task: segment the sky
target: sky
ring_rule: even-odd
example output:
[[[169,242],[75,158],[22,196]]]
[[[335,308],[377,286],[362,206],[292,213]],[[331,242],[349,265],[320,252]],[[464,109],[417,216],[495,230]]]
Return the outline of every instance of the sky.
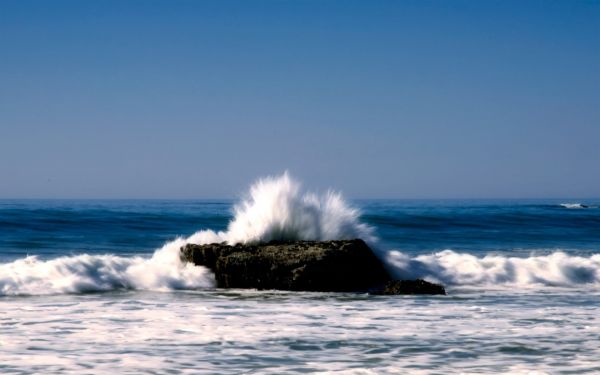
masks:
[[[600,197],[600,1],[388,1],[318,0],[228,1],[141,0],[65,1],[0,0],[0,198],[231,198],[240,195],[256,178],[288,171],[310,189],[318,191],[333,188],[352,198],[499,198]]]

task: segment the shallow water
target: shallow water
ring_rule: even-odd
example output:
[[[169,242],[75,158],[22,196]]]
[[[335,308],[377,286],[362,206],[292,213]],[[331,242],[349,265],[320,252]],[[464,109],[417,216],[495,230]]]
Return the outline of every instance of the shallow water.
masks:
[[[489,292],[450,290],[449,296],[425,297],[390,297],[349,294],[297,293],[234,290],[228,291],[203,290],[162,293],[138,291],[35,297],[4,297],[0,314],[1,346],[0,372],[5,373],[161,373],[307,373],[316,372],[419,373],[434,374],[544,371],[548,373],[600,373],[600,349],[599,292],[576,293],[561,290],[529,293]]]

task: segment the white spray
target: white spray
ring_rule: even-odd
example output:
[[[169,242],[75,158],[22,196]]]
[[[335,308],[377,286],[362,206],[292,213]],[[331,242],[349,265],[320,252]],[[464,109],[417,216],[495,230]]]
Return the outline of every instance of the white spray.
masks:
[[[202,244],[225,242],[232,244],[266,242],[272,240],[325,240],[361,238],[370,243],[374,243],[373,229],[359,221],[360,212],[346,204],[339,193],[330,191],[322,195],[304,192],[299,184],[286,173],[280,176],[261,179],[251,187],[248,197],[234,207],[235,216],[225,231],[202,230],[185,239],[181,238],[166,244],[149,258],[139,257],[121,257],[113,255],[89,255],[67,256],[45,261],[32,256],[9,263],[0,264],[0,295],[43,294],[71,293],[120,289],[143,289],[154,290],[209,288],[214,285],[214,277],[208,269],[181,262],[179,254],[180,248],[187,243]]]
[[[187,243],[202,244],[224,242],[232,244],[267,242],[273,240],[328,240],[362,238],[373,248],[377,248],[373,229],[360,221],[360,212],[346,203],[338,192],[329,191],[321,195],[303,191],[300,184],[285,173],[280,176],[261,179],[251,186],[247,197],[234,207],[234,217],[225,231],[202,230],[187,238],[180,238],[166,244],[150,257],[121,257],[113,255],[89,255],[67,256],[45,261],[30,257],[0,265],[0,295],[72,293],[121,289],[137,289],[160,290],[205,288],[214,286],[214,277],[208,269],[181,262],[179,254],[180,248]],[[483,257],[449,251],[412,257],[397,251],[378,252],[393,276],[403,279],[422,278],[451,285],[487,286],[491,285],[548,286],[600,285],[600,254],[584,257],[572,256],[559,252],[548,255],[523,258],[487,255]]]
[[[227,231],[215,233],[209,230],[200,231],[190,237],[188,242],[200,244],[215,242],[226,242],[230,244],[266,242],[273,240],[313,240],[317,241],[360,238],[371,244],[376,241],[372,228],[360,222],[360,212],[346,203],[340,193],[332,191],[319,195],[303,191],[300,184],[289,176],[287,172],[280,176],[264,178],[257,181],[250,189],[248,197],[234,207],[235,218],[229,223]]]

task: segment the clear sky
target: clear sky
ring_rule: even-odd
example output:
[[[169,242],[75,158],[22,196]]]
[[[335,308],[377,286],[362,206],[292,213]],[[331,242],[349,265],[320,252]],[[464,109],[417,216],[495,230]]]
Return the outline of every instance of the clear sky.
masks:
[[[354,198],[600,197],[600,1],[350,1],[346,0],[202,1],[60,1],[0,0],[0,198],[213,198],[238,196],[256,177],[288,171],[314,190],[333,187]]]

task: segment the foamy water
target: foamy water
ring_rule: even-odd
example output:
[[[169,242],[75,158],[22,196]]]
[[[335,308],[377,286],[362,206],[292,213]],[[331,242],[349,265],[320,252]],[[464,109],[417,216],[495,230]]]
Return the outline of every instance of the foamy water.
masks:
[[[391,251],[386,254],[386,263],[389,269],[396,278],[403,279],[422,278],[449,285],[468,286],[483,288],[490,287],[523,288],[572,287],[576,288],[580,286],[600,287],[600,253],[588,257],[576,256],[571,256],[563,252],[555,252],[548,255],[523,257],[511,257],[496,255],[489,255],[478,257],[471,254],[463,254],[448,250],[437,253],[412,257],[397,251]]]
[[[206,373],[290,373],[397,374],[508,373],[513,374],[600,373],[600,339],[600,213],[593,209],[599,202],[577,203],[578,207],[554,202],[416,202],[372,201],[350,205],[338,192],[312,193],[286,174],[257,181],[239,203],[217,202],[0,202],[0,281],[0,374]],[[185,243],[252,243],[282,239],[323,240],[364,238],[396,278],[422,278],[446,284],[448,296],[384,296],[214,289],[214,275],[207,269],[180,262],[179,250]]]
[[[360,211],[347,203],[338,192],[330,191],[320,195],[303,190],[300,184],[286,173],[281,176],[259,179],[250,189],[246,198],[234,206],[234,216],[224,231],[203,229],[186,238],[179,238],[166,244],[149,256],[123,257],[115,255],[89,255],[65,256],[49,260],[40,260],[33,256],[0,265],[0,295],[32,295],[105,291],[124,289],[153,290],[167,290],[209,288],[214,286],[214,277],[208,269],[180,262],[179,249],[187,243],[202,244],[226,242],[231,244],[267,242],[273,240],[325,240],[362,238],[371,246],[395,277],[403,279],[421,278],[446,284],[468,286],[500,286],[515,287],[558,286],[565,287],[586,284],[600,285],[600,254],[584,257],[558,252],[543,256],[511,257],[496,255],[477,256],[448,250],[433,254],[413,256],[379,245],[374,229],[360,220]]]
[[[225,231],[202,230],[185,239],[181,238],[167,243],[149,258],[137,257],[126,258],[112,255],[79,255],[42,261],[33,256],[0,265],[0,295],[30,295],[106,291],[122,289],[158,290],[179,289],[193,289],[212,287],[214,278],[208,269],[180,261],[180,248],[187,243],[202,244],[226,242],[231,244],[267,242],[273,240],[325,240],[361,238],[373,245],[376,241],[371,227],[359,221],[360,212],[346,203],[339,193],[330,191],[321,196],[302,191],[299,183],[293,180],[286,173],[276,178],[271,177],[259,180],[251,188],[247,198],[234,207],[235,215]]]
[[[234,290],[160,293],[141,292],[21,298],[5,297],[0,312],[0,373],[95,373],[205,373],[236,374],[244,372],[259,373],[349,373],[446,374],[475,373],[556,374],[568,371],[575,373],[595,373],[600,371],[600,322],[598,316],[599,293],[578,293],[513,294],[505,292],[465,293],[454,289],[447,297],[373,297],[349,294],[262,292]]]
[[[6,264],[0,264],[0,295],[45,295],[49,294],[102,292],[123,289],[154,290],[167,290],[209,288],[214,286],[214,276],[208,269],[181,262],[178,257],[177,246],[185,242],[177,241],[167,245],[149,258],[137,257],[122,257],[111,255],[83,255],[62,257],[42,262],[35,255]]]

